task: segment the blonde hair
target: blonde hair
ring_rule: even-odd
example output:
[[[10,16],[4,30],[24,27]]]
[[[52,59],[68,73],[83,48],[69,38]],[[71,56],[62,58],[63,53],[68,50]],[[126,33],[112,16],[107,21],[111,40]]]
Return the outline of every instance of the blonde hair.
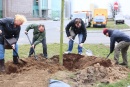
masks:
[[[19,14],[15,15],[15,20],[18,20],[22,22],[23,23],[27,21],[26,17],[24,15],[20,15]]]

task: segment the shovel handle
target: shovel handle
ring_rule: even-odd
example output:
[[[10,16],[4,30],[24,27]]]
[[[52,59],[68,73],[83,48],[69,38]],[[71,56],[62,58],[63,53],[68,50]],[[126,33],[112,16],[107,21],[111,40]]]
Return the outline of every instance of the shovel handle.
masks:
[[[24,34],[26,34],[29,41],[30,45],[32,45],[31,41],[27,33]],[[34,48],[33,47],[34,55],[34,56],[37,61],[38,58],[36,56]]]
[[[106,58],[108,58],[109,57],[111,53],[109,53]]]

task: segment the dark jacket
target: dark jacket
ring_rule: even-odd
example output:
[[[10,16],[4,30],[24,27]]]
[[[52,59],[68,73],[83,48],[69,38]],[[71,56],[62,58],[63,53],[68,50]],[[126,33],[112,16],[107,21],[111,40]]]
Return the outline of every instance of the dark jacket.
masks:
[[[76,29],[75,22],[76,19],[75,19],[71,21],[70,21],[66,27],[66,31],[67,37],[71,36],[69,30],[69,29],[73,30],[76,35],[79,34],[83,34],[83,38],[81,43],[84,43],[86,39],[87,35],[87,31],[85,27],[85,25],[82,19],[81,20],[81,27],[78,29],[77,27]]]
[[[40,43],[41,41],[42,43],[42,41],[45,37],[46,31],[45,33],[45,29],[44,32],[40,32],[38,29],[38,25],[36,24],[31,24],[27,26],[26,30],[27,32],[31,29],[34,29],[33,34],[34,45],[36,45]]]
[[[130,37],[124,33],[118,30],[108,30],[108,32],[110,39],[110,53],[112,53],[115,47],[115,42],[120,43],[118,42],[124,41],[126,42],[130,42]]]
[[[4,34],[7,39],[12,38],[12,37],[16,38],[17,41],[19,38],[19,36],[21,28],[22,27],[18,26],[14,27],[14,18],[3,18],[1,19],[0,20],[0,30],[2,30],[2,34]],[[0,44],[3,44],[3,39],[1,35],[0,38]]]

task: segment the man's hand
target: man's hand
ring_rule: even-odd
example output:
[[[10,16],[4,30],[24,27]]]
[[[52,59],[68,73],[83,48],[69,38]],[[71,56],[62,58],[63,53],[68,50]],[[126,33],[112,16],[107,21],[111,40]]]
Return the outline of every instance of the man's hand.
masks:
[[[68,39],[72,39],[72,36],[69,36]]]
[[[15,49],[15,44],[13,44],[12,47],[12,49]]]
[[[83,43],[80,43],[79,46],[82,47],[83,47]]]
[[[25,30],[25,34],[28,34],[27,30],[26,32]]]
[[[2,31],[0,29],[0,34],[2,34]]]
[[[30,46],[33,48],[34,48],[34,45]]]

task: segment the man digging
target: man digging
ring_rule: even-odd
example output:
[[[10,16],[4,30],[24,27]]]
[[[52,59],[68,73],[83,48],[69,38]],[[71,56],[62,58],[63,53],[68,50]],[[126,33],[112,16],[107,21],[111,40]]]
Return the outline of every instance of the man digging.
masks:
[[[73,41],[78,34],[79,41],[78,50],[78,54],[82,55],[82,51],[83,43],[85,42],[87,35],[87,33],[85,25],[82,19],[78,18],[76,18],[74,19],[67,24],[66,29],[66,33],[69,40],[69,44],[68,49],[65,53],[66,54],[71,53],[72,49],[73,49],[73,45],[74,41]]]
[[[48,54],[47,56],[47,50],[46,37],[45,26],[40,24],[41,25],[35,24],[31,24],[29,25],[28,25],[25,31],[25,34],[28,34],[28,32],[30,29],[34,29],[33,34],[33,38],[31,46],[29,53],[29,57],[28,55],[29,58],[34,52],[35,46],[40,43],[42,43],[43,49],[43,57],[46,58],[47,58]]]
[[[112,30],[105,28],[103,31],[104,35],[108,36],[109,38],[110,36],[110,54],[114,51],[115,51],[114,54],[115,65],[116,64],[118,64],[128,67],[127,55],[127,51],[129,47],[130,43],[130,37],[124,33],[118,30]],[[122,63],[119,63],[119,55],[121,50],[123,61]],[[117,43],[116,48],[115,45],[116,41],[118,44]]]

